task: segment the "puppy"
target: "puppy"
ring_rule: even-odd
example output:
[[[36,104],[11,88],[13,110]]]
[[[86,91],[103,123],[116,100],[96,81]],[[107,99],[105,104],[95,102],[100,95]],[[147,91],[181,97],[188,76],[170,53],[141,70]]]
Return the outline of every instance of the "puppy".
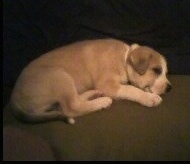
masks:
[[[15,114],[26,121],[32,122],[36,122],[66,118],[72,125],[75,121],[73,118],[94,112],[108,107],[112,104],[112,99],[124,99],[134,101],[148,107],[153,107],[159,105],[163,99],[159,95],[163,94],[171,89],[170,83],[166,77],[167,69],[166,61],[163,56],[151,48],[134,44],[130,46],[121,41],[112,39],[100,39],[98,40],[90,40],[78,42],[64,47],[58,48],[43,55],[30,63],[23,71],[19,77],[13,90],[11,98],[11,102]]]

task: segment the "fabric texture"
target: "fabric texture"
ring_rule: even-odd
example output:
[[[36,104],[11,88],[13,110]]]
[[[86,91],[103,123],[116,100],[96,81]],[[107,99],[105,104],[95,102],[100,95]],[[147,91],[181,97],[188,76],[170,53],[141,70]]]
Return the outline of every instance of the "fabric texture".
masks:
[[[57,121],[39,124],[29,124],[23,123],[17,120],[11,115],[9,105],[4,111],[4,127],[12,126],[26,130],[39,136],[45,140],[50,146],[55,155],[55,160],[135,160],[190,160],[190,130],[189,132],[190,124],[190,106],[189,102],[190,96],[190,89],[189,85],[190,81],[190,76],[173,76],[175,75],[169,77],[173,86],[173,91],[163,96],[163,101],[160,106],[153,108],[148,108],[129,101],[114,101],[113,105],[108,109],[103,111],[77,118],[75,125],[70,125],[61,121]]]
[[[47,143],[41,138],[40,137],[30,133],[28,131],[20,130],[22,129],[7,126],[7,127],[3,129],[3,160],[6,161],[53,161],[55,160],[53,153],[48,143]]]

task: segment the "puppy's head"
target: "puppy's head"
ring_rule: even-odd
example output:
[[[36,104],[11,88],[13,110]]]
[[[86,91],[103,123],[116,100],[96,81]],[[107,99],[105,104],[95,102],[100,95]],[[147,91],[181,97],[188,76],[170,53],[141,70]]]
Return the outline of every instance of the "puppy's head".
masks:
[[[145,91],[146,91],[158,94],[158,95],[163,94],[171,90],[171,85],[166,76],[167,72],[167,64],[165,58],[157,52],[151,48],[144,46],[140,46],[136,44],[132,45],[127,58],[127,71],[129,80],[131,84]]]

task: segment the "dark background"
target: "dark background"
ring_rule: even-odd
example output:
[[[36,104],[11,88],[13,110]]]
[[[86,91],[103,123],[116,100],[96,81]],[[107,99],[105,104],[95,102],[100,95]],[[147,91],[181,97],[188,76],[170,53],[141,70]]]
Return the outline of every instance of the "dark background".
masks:
[[[12,88],[17,78],[21,71],[29,62],[43,53],[60,46],[68,44],[79,40],[111,37],[122,40],[130,44],[135,42],[144,45],[150,46],[154,48],[165,56],[168,62],[169,74],[190,74],[190,51],[189,47],[190,43],[189,31],[190,27],[190,10],[190,0],[103,0],[4,0],[3,3],[3,85],[4,103],[7,103]]]

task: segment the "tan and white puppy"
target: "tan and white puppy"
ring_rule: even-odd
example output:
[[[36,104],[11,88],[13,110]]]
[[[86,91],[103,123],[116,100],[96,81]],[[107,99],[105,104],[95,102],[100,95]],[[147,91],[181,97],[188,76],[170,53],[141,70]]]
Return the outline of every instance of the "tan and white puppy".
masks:
[[[161,103],[162,99],[159,95],[169,91],[171,87],[170,83],[166,77],[167,69],[166,61],[163,56],[151,48],[134,44],[130,46],[120,41],[112,39],[101,39],[97,40],[91,40],[78,42],[67,46],[56,49],[45,54],[30,63],[23,71],[17,81],[12,94],[11,101],[15,113],[21,117],[25,121],[37,122],[49,120],[54,120],[64,118],[68,118],[68,123],[74,123],[74,117],[77,117],[109,107],[112,103],[112,99],[125,99],[137,102],[145,106],[151,107],[156,106]]]

